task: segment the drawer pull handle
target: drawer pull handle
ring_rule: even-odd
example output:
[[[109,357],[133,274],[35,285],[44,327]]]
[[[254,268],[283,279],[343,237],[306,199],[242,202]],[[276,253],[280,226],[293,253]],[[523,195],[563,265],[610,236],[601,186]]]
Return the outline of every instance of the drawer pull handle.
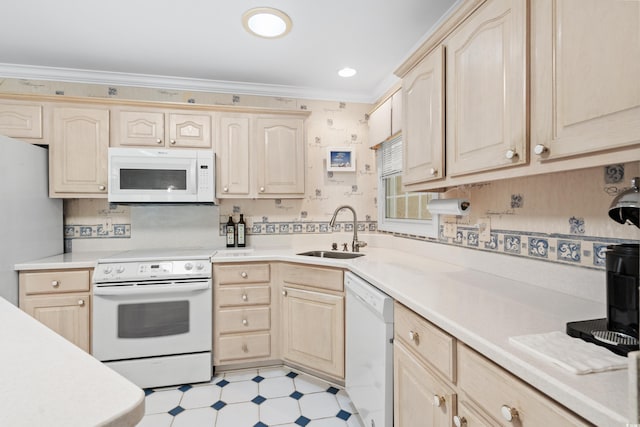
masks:
[[[501,408],[501,413],[504,419],[510,422],[511,422],[519,417],[519,414],[516,408],[513,408],[507,405],[503,405]]]
[[[241,273],[241,277],[246,279],[248,276],[247,272],[242,271],[244,272]]]
[[[83,299],[79,299],[81,300],[78,300],[78,304],[79,306],[83,306],[85,305],[85,301]]]
[[[243,319],[242,322],[243,325],[246,326],[248,325],[248,323],[247,319]]]
[[[229,192],[229,188],[228,187],[224,187],[223,190],[225,192]]]
[[[436,407],[440,407],[444,404],[446,400],[444,396],[436,395],[434,395],[433,398],[433,405]]]
[[[248,298],[247,294],[243,294],[242,296],[242,300],[245,301],[249,300],[248,299]]]
[[[60,285],[60,281],[56,280],[54,280],[51,282],[51,286],[54,288],[58,288]]]
[[[284,290],[282,291],[282,295],[286,297],[288,293],[286,292],[288,291]]]
[[[242,350],[245,354],[246,353],[248,352],[248,348],[246,344],[242,344]]]
[[[175,145],[176,144],[176,140],[172,140],[174,139],[170,140],[170,144],[172,145]]]
[[[104,185],[99,185],[98,189],[100,190],[98,191],[104,191],[106,190],[106,186]]]
[[[435,168],[430,168],[429,173],[431,176],[435,176],[437,174],[438,170]]]
[[[259,190],[261,193],[264,192],[265,192],[265,187],[260,187]]]
[[[510,149],[505,152],[505,158],[509,160],[512,160],[518,157],[518,155],[515,149]]]
[[[419,340],[419,336],[418,332],[412,331],[410,331],[409,334],[409,340],[414,342],[414,343],[418,344]]]
[[[156,138],[156,142],[158,145],[162,144],[162,139],[158,138],[157,140]]]
[[[541,144],[537,144],[534,148],[534,153],[539,156],[540,156],[548,152],[549,151],[547,147],[545,145]]]
[[[454,425],[457,427],[464,427],[467,425],[467,421],[465,417],[457,416],[457,415],[453,417],[453,419]]]

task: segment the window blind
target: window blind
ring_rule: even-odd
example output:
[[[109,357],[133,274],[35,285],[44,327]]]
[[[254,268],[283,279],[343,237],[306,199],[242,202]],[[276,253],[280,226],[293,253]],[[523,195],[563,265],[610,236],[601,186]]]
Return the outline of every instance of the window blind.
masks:
[[[391,140],[383,142],[380,149],[381,151],[381,175],[383,178],[401,172],[403,165],[403,154],[402,139],[398,137]]]

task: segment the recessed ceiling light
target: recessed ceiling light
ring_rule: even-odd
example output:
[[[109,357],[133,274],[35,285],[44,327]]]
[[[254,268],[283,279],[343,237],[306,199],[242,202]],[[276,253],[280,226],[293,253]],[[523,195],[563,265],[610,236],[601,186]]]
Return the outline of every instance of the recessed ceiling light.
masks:
[[[357,72],[355,69],[349,67],[345,67],[338,71],[338,75],[345,78],[354,76]]]
[[[292,23],[290,17],[280,10],[266,7],[261,7],[248,10],[243,14],[242,19],[243,25],[247,31],[260,37],[269,38],[273,38],[282,37],[291,31]]]

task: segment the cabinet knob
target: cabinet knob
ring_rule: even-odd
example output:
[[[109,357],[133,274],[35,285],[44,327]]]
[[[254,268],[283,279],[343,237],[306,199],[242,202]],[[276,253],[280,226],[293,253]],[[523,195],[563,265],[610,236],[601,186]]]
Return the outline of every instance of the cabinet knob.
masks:
[[[248,325],[248,323],[247,319],[243,319],[242,322],[243,325],[246,326]]]
[[[173,145],[177,144],[176,143],[176,140],[172,139],[171,141],[170,139],[170,144]]]
[[[248,276],[247,272],[243,271],[241,274],[241,277],[246,279]]]
[[[99,185],[98,189],[101,191],[105,191],[106,190],[106,186],[104,185]]]
[[[440,407],[444,404],[446,400],[444,396],[436,395],[434,395],[433,398],[433,405],[436,407]]]
[[[156,142],[158,145],[162,144],[162,139],[158,138],[156,141]]]
[[[430,168],[429,173],[431,176],[435,176],[437,174],[438,170],[434,168]]]
[[[545,145],[541,144],[537,144],[534,148],[534,153],[539,156],[549,151],[548,149]]]
[[[510,149],[505,152],[505,157],[510,160],[515,158],[519,155],[517,153],[514,149]]]
[[[464,427],[467,425],[467,421],[466,418],[457,415],[453,417],[453,419],[454,425],[457,427]]]
[[[228,192],[229,190],[229,188],[228,187],[224,187],[223,190],[224,192]]]
[[[519,414],[516,408],[513,408],[507,405],[503,405],[501,408],[501,413],[503,417],[506,421],[512,422],[514,419],[518,418]]]
[[[247,294],[243,294],[242,296],[242,300],[245,301],[249,300],[248,299],[248,298]]]
[[[288,293],[286,292],[288,291],[284,290],[282,291],[282,295],[286,297]]]
[[[84,306],[85,304],[85,300],[81,299],[79,300],[78,301],[78,305],[80,306]]]
[[[260,192],[264,192],[265,191],[265,187],[260,187],[259,190]]]
[[[248,348],[246,344],[242,344],[242,350],[245,354],[246,353],[248,352]]]
[[[51,282],[51,286],[54,288],[58,288],[60,284],[60,281],[56,280],[54,280]]]
[[[419,340],[419,335],[418,333],[414,331],[410,331],[409,334],[409,340],[414,342],[417,344]]]

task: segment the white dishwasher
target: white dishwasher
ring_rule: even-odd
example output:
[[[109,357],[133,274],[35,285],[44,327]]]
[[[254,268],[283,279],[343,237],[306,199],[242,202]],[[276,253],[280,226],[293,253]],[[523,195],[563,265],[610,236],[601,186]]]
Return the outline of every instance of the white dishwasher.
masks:
[[[347,393],[360,415],[366,427],[393,427],[393,299],[353,273],[347,272],[345,276],[346,300],[346,369],[345,384]]]

